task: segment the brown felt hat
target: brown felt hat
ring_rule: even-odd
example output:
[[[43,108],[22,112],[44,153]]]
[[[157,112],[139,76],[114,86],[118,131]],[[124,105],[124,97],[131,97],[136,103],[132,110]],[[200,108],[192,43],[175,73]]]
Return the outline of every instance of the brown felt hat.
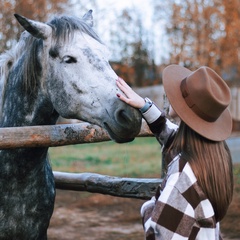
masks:
[[[216,141],[221,141],[226,139],[230,136],[232,129],[232,119],[229,111],[227,107],[230,103],[231,97],[230,89],[221,77],[214,71],[210,68],[205,66],[201,67],[195,71],[191,71],[178,65],[170,65],[163,70],[163,83],[165,91],[171,105],[180,118],[191,128],[201,135],[208,139]]]

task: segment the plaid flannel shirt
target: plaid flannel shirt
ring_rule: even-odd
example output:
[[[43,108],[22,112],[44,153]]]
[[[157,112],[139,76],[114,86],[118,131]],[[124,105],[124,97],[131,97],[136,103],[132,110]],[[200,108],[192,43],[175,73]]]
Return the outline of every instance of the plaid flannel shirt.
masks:
[[[145,232],[145,239],[148,240],[196,240],[217,240],[221,239],[219,225],[215,219],[213,207],[200,187],[193,172],[189,163],[182,161],[179,154],[169,163],[168,167],[167,174],[157,192],[155,197],[144,203],[141,209],[142,220]],[[159,109],[154,105],[146,112],[142,115],[148,123],[151,130],[155,135],[161,145],[163,150],[169,146],[172,141],[177,130],[177,126],[171,123]]]

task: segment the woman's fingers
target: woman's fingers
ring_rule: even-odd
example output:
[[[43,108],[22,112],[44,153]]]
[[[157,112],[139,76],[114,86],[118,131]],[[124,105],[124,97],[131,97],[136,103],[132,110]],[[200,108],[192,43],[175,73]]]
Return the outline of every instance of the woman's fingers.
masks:
[[[121,90],[123,92],[127,95],[131,93],[131,90],[133,93],[133,91],[130,87],[123,79],[119,78],[117,80],[117,85]]]
[[[132,89],[123,79],[119,78],[118,78],[116,82],[119,88],[126,96],[120,93],[117,93],[118,98],[130,105],[136,108],[140,108],[144,106],[145,102],[143,98],[133,91]]]

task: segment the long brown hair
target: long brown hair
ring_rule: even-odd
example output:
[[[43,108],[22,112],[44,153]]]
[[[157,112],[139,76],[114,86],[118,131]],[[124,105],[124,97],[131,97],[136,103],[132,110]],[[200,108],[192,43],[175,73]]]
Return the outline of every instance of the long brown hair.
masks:
[[[168,152],[172,155],[174,150],[174,154],[181,153],[181,158],[186,161],[188,161],[195,175],[200,186],[210,201],[213,207],[215,214],[216,220],[219,221],[224,217],[231,202],[233,193],[233,184],[232,161],[230,151],[225,141],[217,142],[209,140],[203,137],[190,128],[185,123],[181,121],[178,132]]]

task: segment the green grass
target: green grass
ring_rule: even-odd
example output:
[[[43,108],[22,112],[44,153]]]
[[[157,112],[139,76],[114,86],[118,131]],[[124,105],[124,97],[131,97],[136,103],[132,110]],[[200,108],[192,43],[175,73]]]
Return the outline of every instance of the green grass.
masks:
[[[74,145],[59,147],[54,147],[49,149],[50,160],[54,171],[79,172],[90,172],[123,177],[141,177],[160,176],[161,168],[161,150],[159,144],[154,137],[146,137],[142,138],[136,138],[133,142],[121,144],[116,143],[111,141],[107,142]]]
[[[90,172],[123,177],[147,177],[160,176],[161,168],[161,150],[159,144],[154,137],[144,137],[142,138],[136,138],[133,142],[121,144],[116,143],[111,141],[98,143],[84,144],[74,145],[59,147],[54,147],[49,149],[50,160],[54,171],[58,171],[75,172],[79,173],[86,172]],[[240,181],[240,164],[234,164],[234,174],[236,183],[239,185]]]

